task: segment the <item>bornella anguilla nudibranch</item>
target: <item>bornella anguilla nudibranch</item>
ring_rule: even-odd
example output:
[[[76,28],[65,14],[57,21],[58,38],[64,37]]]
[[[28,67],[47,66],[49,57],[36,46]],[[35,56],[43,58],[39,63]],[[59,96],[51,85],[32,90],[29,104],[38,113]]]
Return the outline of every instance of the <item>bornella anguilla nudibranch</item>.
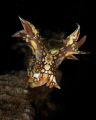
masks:
[[[55,87],[59,89],[60,89],[60,87],[56,81],[56,72],[58,67],[62,62],[65,58],[70,59],[79,60],[72,54],[89,54],[89,52],[79,51],[78,50],[84,43],[86,40],[86,36],[84,36],[77,42],[78,38],[79,40],[80,30],[80,26],[81,25],[77,24],[77,29],[64,40],[62,40],[63,47],[60,47],[62,48],[55,50],[51,50],[50,53],[43,43],[40,34],[39,36],[39,31],[36,29],[34,25],[29,22],[25,20],[20,17],[19,18],[23,26],[24,30],[22,30],[18,32],[11,36],[14,37],[20,37],[24,40],[25,40],[27,45],[29,46],[32,51],[32,56],[29,60],[29,65],[27,70],[28,80],[29,83],[31,88],[37,87],[46,84],[46,86],[49,86],[49,88]]]

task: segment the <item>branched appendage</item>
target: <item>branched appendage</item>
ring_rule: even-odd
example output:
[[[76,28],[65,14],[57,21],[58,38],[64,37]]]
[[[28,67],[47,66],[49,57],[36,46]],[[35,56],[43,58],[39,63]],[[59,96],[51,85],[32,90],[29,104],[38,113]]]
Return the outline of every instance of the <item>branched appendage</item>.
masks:
[[[35,27],[34,25],[27,21],[19,17],[20,20],[23,26],[24,30],[22,30],[13,35],[13,37],[22,37],[24,41],[25,40],[27,45],[32,49],[32,54],[33,54],[29,61],[28,74],[29,79],[28,80],[30,84],[30,87],[34,88],[35,87],[41,86],[45,84],[50,87],[50,88],[55,87],[59,89],[60,89],[60,86],[57,84],[56,79],[56,71],[58,67],[65,58],[70,59],[79,60],[72,54],[86,54],[86,52],[81,51],[78,51],[78,48],[82,46],[86,40],[86,36],[84,36],[78,43],[77,41],[79,37],[80,31],[80,26],[81,25],[77,24],[77,29],[70,35],[65,39],[67,40],[62,41],[64,47],[60,47],[62,48],[56,50],[53,49],[50,51],[49,52],[42,42],[41,38],[38,31]]]

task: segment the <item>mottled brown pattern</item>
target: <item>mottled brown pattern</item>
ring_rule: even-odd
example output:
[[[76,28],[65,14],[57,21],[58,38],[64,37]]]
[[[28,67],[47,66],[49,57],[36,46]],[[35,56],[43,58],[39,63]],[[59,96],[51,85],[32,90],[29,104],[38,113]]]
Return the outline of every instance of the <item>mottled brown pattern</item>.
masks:
[[[30,101],[28,97],[28,92],[29,92],[27,88],[28,86],[27,82],[26,84],[27,79],[27,75],[25,71],[21,71],[19,72],[14,71],[15,74],[12,73],[4,75],[0,75],[0,120],[16,120],[14,119],[21,120],[33,120],[35,115],[35,111],[31,106]]]

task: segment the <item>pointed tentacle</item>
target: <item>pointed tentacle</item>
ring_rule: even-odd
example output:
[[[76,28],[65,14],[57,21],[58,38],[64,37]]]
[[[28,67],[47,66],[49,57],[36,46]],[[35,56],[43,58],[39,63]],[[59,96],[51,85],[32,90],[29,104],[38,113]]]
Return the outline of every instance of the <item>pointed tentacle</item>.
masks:
[[[31,45],[37,60],[41,61],[43,57],[47,54],[46,51],[45,47],[42,42],[40,38],[39,33],[35,27],[34,25],[27,21],[19,17],[20,20],[23,26],[25,31],[26,31],[27,35],[26,34],[26,39],[27,45],[28,43],[30,47],[30,43]]]
[[[80,33],[80,26],[81,25],[77,24],[77,29],[71,34],[66,38],[67,39],[63,41],[64,45],[68,46],[72,44],[78,40]]]
[[[69,59],[76,60],[80,60],[73,55],[70,55],[66,58]]]
[[[86,35],[82,37],[77,43],[77,47],[79,48],[85,43],[87,36]]]

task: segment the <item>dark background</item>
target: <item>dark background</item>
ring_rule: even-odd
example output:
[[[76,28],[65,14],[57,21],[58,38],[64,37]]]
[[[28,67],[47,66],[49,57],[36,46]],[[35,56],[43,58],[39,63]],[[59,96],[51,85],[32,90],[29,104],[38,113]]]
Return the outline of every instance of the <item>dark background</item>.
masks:
[[[44,1],[46,2],[36,1],[28,1],[21,0],[23,1],[19,1],[7,2],[5,1],[0,3],[0,74],[3,74],[9,72],[13,70],[18,70],[25,69],[23,65],[23,55],[18,53],[16,50],[11,49],[11,46],[17,42],[15,38],[11,38],[11,35],[18,31],[22,29],[22,26],[18,18],[18,15],[34,24],[36,27],[44,30],[50,30],[58,32],[59,31],[65,32],[65,37],[71,33],[76,29],[76,23],[79,23],[81,27],[81,31],[80,38],[84,35],[87,35],[87,39],[85,43],[80,49],[80,50],[89,52],[90,50],[91,54],[89,55],[77,55],[77,57],[81,60],[79,61],[75,61],[69,60],[63,61],[59,68],[62,72],[63,74],[61,82],[61,90],[55,89],[52,98],[55,102],[57,106],[57,112],[53,119],[58,119],[68,117],[75,118],[77,115],[77,119],[80,117],[86,118],[92,117],[91,111],[92,111],[94,104],[93,105],[94,97],[93,99],[94,93],[94,89],[93,91],[94,86],[95,76],[95,70],[96,52],[95,54],[96,48],[96,17],[95,19],[96,13],[96,6],[95,2],[89,1],[79,1],[81,0],[75,1],[64,1],[62,2],[58,1],[52,2]]]

